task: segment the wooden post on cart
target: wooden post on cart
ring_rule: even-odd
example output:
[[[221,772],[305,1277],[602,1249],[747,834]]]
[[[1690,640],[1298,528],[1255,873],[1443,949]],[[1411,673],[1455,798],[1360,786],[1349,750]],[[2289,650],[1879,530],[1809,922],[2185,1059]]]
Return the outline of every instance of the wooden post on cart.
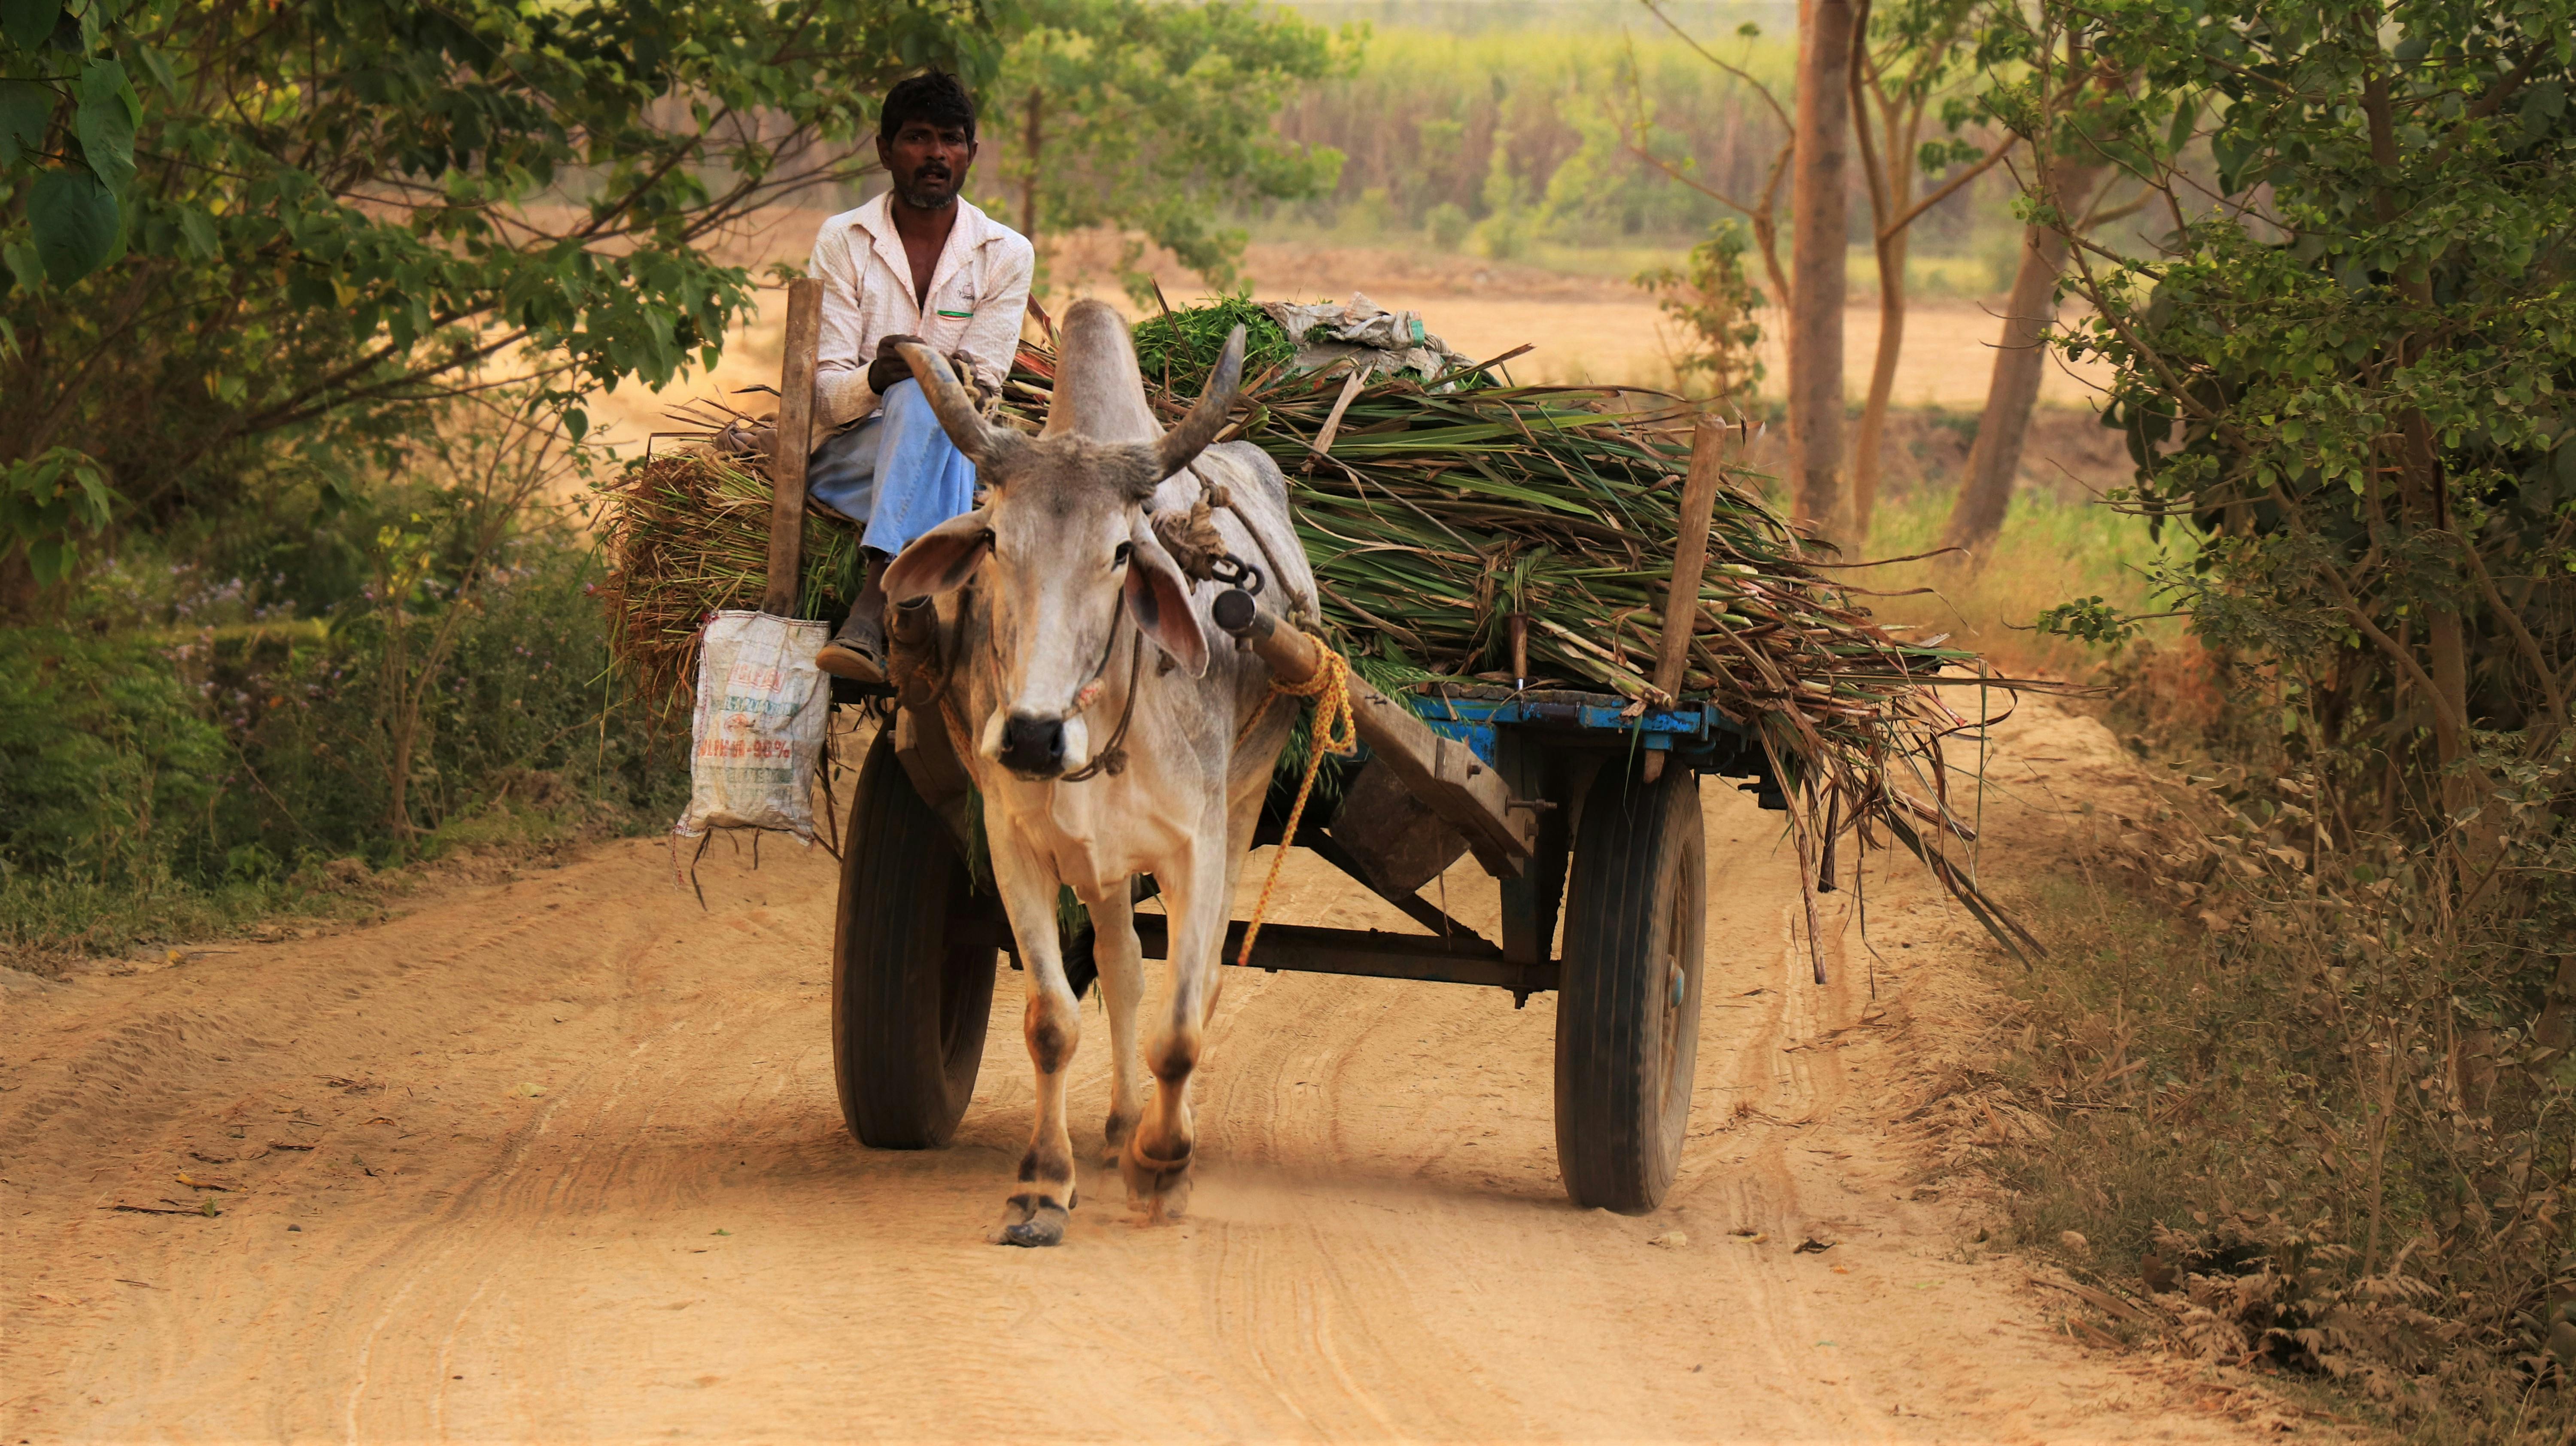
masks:
[[[1687,668],[1689,646],[1695,627],[1715,498],[1721,475],[1720,455],[1728,425],[1710,409],[1698,412],[1693,431],[1691,457],[1679,510],[1679,532],[1660,638],[1660,651],[1652,684],[1668,703],[1678,700]],[[1643,766],[1647,782],[1658,779],[1666,756],[1656,750],[1647,754]]]
[[[822,282],[804,278],[789,285],[775,442],[769,465],[773,494],[764,612],[781,617],[795,617],[799,599],[801,571],[801,542],[806,496],[806,472],[811,440]]]

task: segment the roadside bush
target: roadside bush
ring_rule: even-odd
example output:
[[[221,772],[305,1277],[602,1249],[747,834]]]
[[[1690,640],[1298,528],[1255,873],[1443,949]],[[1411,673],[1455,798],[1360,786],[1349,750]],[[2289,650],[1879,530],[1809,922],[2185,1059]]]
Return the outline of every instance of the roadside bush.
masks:
[[[0,631],[0,941],[36,957],[123,949],[136,941],[218,931],[266,913],[333,908],[373,870],[467,846],[527,846],[668,815],[684,787],[683,744],[613,677],[595,592],[600,563],[552,498],[574,495],[590,464],[538,397],[499,395],[425,414],[415,436],[373,475],[308,479],[304,509],[219,517],[198,537],[137,544],[98,571],[53,627]]]
[[[143,885],[175,874],[199,875],[222,864],[203,828],[231,755],[222,731],[201,717],[174,671],[152,645],[134,638],[87,638],[52,630],[0,629],[0,869],[10,881],[30,874]]]
[[[2164,825],[2119,836],[2085,874],[2039,887],[2021,903],[2056,955],[2021,980],[2024,1014],[1999,1080],[2039,1122],[1999,1152],[2020,1238],[2047,1251],[2070,1229],[2090,1244],[2066,1264],[2131,1297],[2174,1342],[2208,1358],[2330,1378],[2432,1440],[2554,1441],[2576,1423],[2576,882],[2576,841],[2549,807],[2576,775],[2566,750],[2497,799],[2495,869],[2458,901],[2426,886],[2447,865],[2438,848],[2386,833],[2339,845],[2318,828],[2313,774],[2264,764],[2181,774]]]
[[[660,737],[608,672],[602,625],[588,590],[599,575],[593,559],[559,539],[529,538],[484,585],[457,632],[452,654],[422,697],[421,736],[406,765],[403,805],[420,841],[415,845],[387,825],[394,784],[385,708],[388,628],[364,605],[350,609],[320,645],[220,640],[182,665],[201,670],[205,695],[227,709],[222,724],[243,750],[246,774],[228,799],[239,830],[284,858],[304,852],[361,856],[382,867],[415,851],[435,855],[440,832],[501,799],[546,814],[568,828],[675,804],[674,780],[685,775],[676,740]]]

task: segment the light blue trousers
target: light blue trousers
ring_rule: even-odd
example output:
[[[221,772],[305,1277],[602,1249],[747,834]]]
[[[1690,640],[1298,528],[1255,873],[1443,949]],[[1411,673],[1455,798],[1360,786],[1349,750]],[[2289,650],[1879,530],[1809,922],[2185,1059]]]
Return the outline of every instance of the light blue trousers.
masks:
[[[906,379],[884,392],[880,412],[854,428],[829,438],[808,458],[807,492],[864,525],[863,545],[893,556],[915,538],[971,508],[976,470],[948,438],[917,381]]]

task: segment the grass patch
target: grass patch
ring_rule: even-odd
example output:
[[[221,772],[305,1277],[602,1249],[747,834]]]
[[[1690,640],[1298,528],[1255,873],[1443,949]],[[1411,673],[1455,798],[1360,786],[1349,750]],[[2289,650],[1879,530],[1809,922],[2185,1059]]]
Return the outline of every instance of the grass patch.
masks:
[[[2098,595],[2127,612],[2154,612],[2146,572],[2159,554],[2146,522],[2092,502],[2024,490],[2016,493],[1989,563],[1971,572],[1941,558],[1895,564],[1845,574],[1854,584],[1889,595],[1872,600],[1880,618],[1958,634],[1953,644],[1979,652],[2003,674],[2089,679],[2103,663],[2099,651],[2082,642],[2036,633],[2030,625],[2045,609],[2065,601]],[[1914,555],[1937,548],[1954,499],[1947,486],[1917,488],[1882,500],[1875,512],[1868,544],[1854,555],[1872,559]],[[2170,648],[2182,638],[2178,620],[2151,624],[2147,637]],[[1918,588],[1929,593],[1899,597]]]
[[[2567,1210],[2570,1084],[2474,1018],[2481,977],[2472,961],[2445,966],[2408,944],[2406,911],[2359,901],[2302,909],[2278,877],[2201,895],[2212,907],[2196,915],[2115,881],[2098,860],[2079,873],[2025,884],[2011,902],[2054,951],[2040,969],[2003,978],[2019,1005],[1994,1074],[2036,1126],[2003,1132],[1990,1164],[2008,1192],[2009,1240],[2143,1306],[2158,1333],[2184,1349],[2314,1386],[2407,1439],[2435,1442],[2563,1442],[2575,1427],[2576,1239]],[[2329,937],[2396,942],[2338,952]],[[2301,928],[2300,913],[2330,915],[2321,928]],[[2224,819],[2209,834],[2243,836]]]

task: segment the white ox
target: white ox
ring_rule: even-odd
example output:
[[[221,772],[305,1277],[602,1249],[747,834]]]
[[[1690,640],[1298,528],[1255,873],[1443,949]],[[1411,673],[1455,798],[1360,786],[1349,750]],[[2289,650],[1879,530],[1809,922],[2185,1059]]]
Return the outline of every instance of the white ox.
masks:
[[[1243,334],[1238,330],[1195,409],[1167,435],[1152,417],[1126,324],[1108,306],[1086,300],[1068,311],[1050,417],[1036,440],[983,419],[940,359],[918,347],[906,352],[948,435],[976,465],[989,501],[914,541],[886,572],[886,595],[897,606],[936,595],[952,621],[943,701],[977,742],[967,766],[982,796],[993,871],[1028,981],[1024,1033],[1036,1073],[1036,1120],[997,1238],[1016,1245],[1055,1245],[1078,1198],[1064,1084],[1080,1038],[1080,1013],[1063,967],[1055,906],[1061,883],[1088,907],[1116,1065],[1106,1149],[1125,1177],[1131,1202],[1173,1214],[1186,1202],[1194,1144],[1188,1089],[1220,987],[1217,976],[1234,890],[1294,708],[1267,707],[1272,675],[1255,654],[1211,645],[1203,615],[1215,585],[1191,585],[1148,523],[1153,512],[1190,509],[1205,480],[1226,487],[1232,504],[1215,515],[1228,550],[1268,572],[1262,608],[1308,610],[1316,583],[1288,523],[1286,480],[1266,455],[1245,442],[1211,446],[1239,387]],[[1142,1055],[1159,1084],[1143,1114],[1136,1026],[1144,979],[1131,902],[1131,878],[1152,874],[1170,911],[1171,1006]],[[1074,780],[1110,742],[1125,715],[1124,768]]]

